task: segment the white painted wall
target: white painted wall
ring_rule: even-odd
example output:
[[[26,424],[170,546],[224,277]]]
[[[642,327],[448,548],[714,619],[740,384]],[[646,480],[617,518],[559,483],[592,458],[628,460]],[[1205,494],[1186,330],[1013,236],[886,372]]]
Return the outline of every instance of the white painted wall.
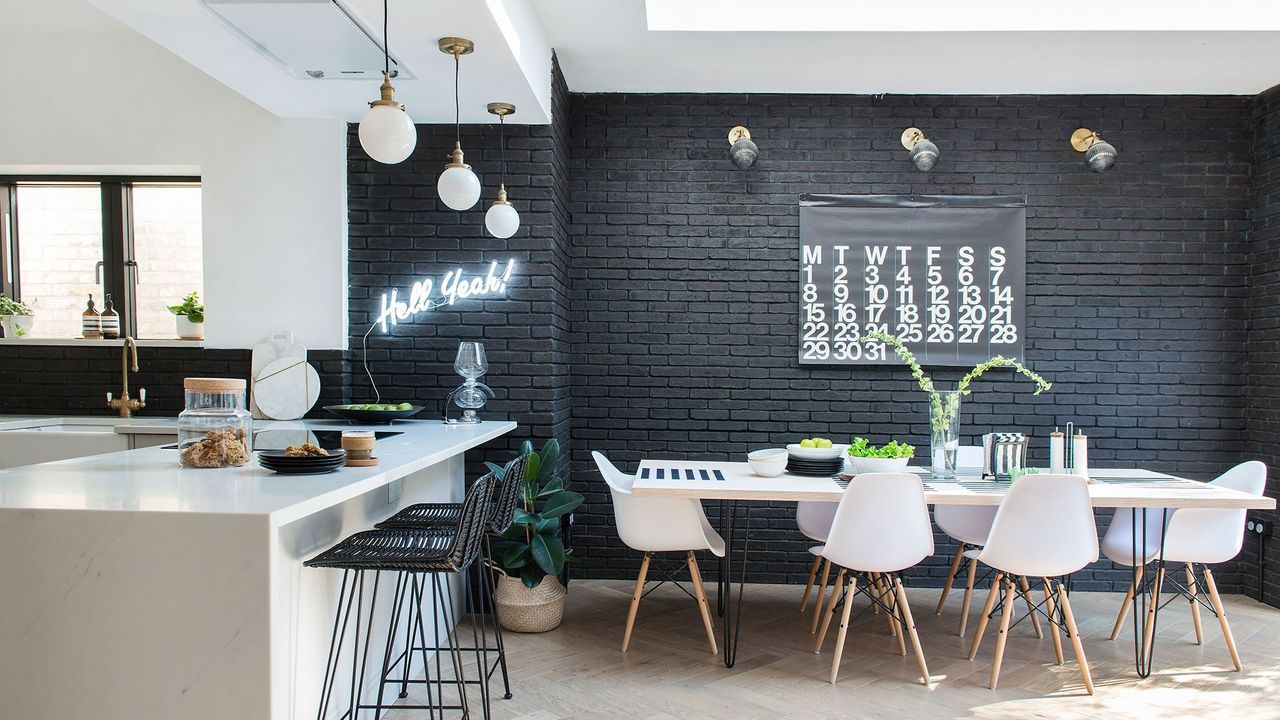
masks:
[[[206,309],[206,347],[248,348],[277,329],[292,329],[296,340],[314,349],[346,347],[346,125],[340,120],[282,119],[262,109],[82,0],[0,1],[0,172],[138,172],[200,175],[203,180],[203,229]]]

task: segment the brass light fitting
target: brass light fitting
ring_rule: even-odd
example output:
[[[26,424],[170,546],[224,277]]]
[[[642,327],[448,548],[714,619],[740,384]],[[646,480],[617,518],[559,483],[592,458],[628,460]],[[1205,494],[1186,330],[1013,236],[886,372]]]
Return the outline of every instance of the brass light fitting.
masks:
[[[925,171],[931,170],[937,162],[939,155],[939,150],[933,142],[926,138],[922,130],[915,127],[908,127],[901,135],[901,143],[910,153],[910,157],[913,164],[918,170]]]
[[[387,106],[401,110],[405,109],[403,104],[395,100],[395,92],[391,82],[391,76],[390,72],[384,72],[384,80],[380,87],[380,99],[368,103],[370,107],[381,106]]]
[[[471,54],[474,50],[474,45],[473,41],[463,38],[457,37],[443,37],[438,40],[438,46],[441,52],[454,56],[456,59],[463,55]]]
[[[464,154],[460,145],[460,140],[456,140],[454,149],[450,154],[451,162],[444,167],[449,168],[463,168],[470,169],[471,166],[464,162]]]
[[[729,131],[728,140],[730,147],[730,157],[735,166],[743,170],[748,169],[754,165],[758,158],[759,153],[757,145],[752,141],[750,132],[745,126],[735,126]]]
[[[1101,138],[1100,134],[1087,128],[1079,128],[1071,135],[1070,144],[1075,151],[1084,153],[1087,165],[1095,172],[1104,172],[1112,168],[1117,160],[1117,151],[1112,145]]]
[[[501,123],[504,123],[505,117],[515,113],[516,108],[512,103],[498,102],[492,102],[486,105],[487,112],[498,117]],[[500,183],[499,191],[496,199],[493,204],[498,205],[510,205],[505,188],[504,178]],[[504,175],[505,173],[505,162],[504,164]],[[505,155],[505,146],[503,150]]]

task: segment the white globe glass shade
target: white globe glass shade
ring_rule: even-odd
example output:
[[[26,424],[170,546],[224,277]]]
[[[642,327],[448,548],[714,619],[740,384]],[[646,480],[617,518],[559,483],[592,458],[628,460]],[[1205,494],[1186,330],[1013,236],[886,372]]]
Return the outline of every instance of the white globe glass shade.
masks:
[[[495,203],[486,211],[485,224],[487,229],[496,238],[505,239],[514,235],[519,228],[520,221],[518,213],[512,205],[508,204]]]
[[[407,159],[416,146],[417,134],[412,120],[405,111],[395,107],[384,105],[374,105],[366,112],[359,123],[358,134],[361,146],[370,157],[379,162],[386,164],[397,164]]]
[[[439,177],[437,185],[438,195],[445,205],[454,210],[461,211],[472,208],[479,200],[481,193],[481,182],[474,172],[464,167],[448,167]]]

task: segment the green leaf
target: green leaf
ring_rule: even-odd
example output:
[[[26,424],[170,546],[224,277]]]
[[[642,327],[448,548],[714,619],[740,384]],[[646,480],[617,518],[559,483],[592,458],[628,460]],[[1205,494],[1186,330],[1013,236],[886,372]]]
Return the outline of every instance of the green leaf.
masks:
[[[545,443],[540,455],[540,473],[536,476],[540,483],[548,479],[553,474],[560,457],[560,447],[558,442],[554,437]]]
[[[537,494],[537,497],[546,497],[552,495],[565,489],[565,484],[563,479],[555,475],[547,482]]]
[[[584,499],[581,494],[570,491],[560,491],[546,498],[539,514],[543,517],[557,517],[566,514],[581,505]]]
[[[530,546],[533,558],[539,567],[548,574],[558,575],[562,572],[565,561],[565,548],[560,538],[550,535],[535,535]]]
[[[540,568],[537,564],[528,564],[520,569],[520,578],[525,586],[531,589],[536,588],[540,583],[547,573]]]
[[[531,551],[529,545],[514,544],[504,552],[502,562],[503,567],[508,570],[520,568],[527,564],[531,556]]]
[[[529,455],[525,473],[525,478],[526,482],[536,480],[539,472],[541,459],[538,454],[534,453]]]
[[[560,525],[560,517],[548,517],[542,519],[535,524],[534,529],[536,533],[541,534],[548,533],[553,535]]]
[[[534,453],[534,447],[531,441],[526,440],[521,443],[520,450],[520,455],[529,455]]]
[[[522,509],[517,508],[515,511],[513,521],[516,523],[534,525],[542,519],[541,515],[537,513],[530,513]]]
[[[490,471],[494,473],[497,478],[501,481],[505,476],[506,468],[499,466],[494,463],[486,461],[484,464]]]

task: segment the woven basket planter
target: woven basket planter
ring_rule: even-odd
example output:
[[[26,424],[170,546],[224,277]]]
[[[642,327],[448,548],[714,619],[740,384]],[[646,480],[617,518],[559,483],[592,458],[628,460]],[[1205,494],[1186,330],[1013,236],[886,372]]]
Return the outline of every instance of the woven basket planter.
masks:
[[[563,617],[566,591],[555,576],[545,576],[538,586],[532,589],[527,588],[520,579],[499,575],[495,598],[501,627],[514,632],[531,633],[545,632],[558,627]]]

